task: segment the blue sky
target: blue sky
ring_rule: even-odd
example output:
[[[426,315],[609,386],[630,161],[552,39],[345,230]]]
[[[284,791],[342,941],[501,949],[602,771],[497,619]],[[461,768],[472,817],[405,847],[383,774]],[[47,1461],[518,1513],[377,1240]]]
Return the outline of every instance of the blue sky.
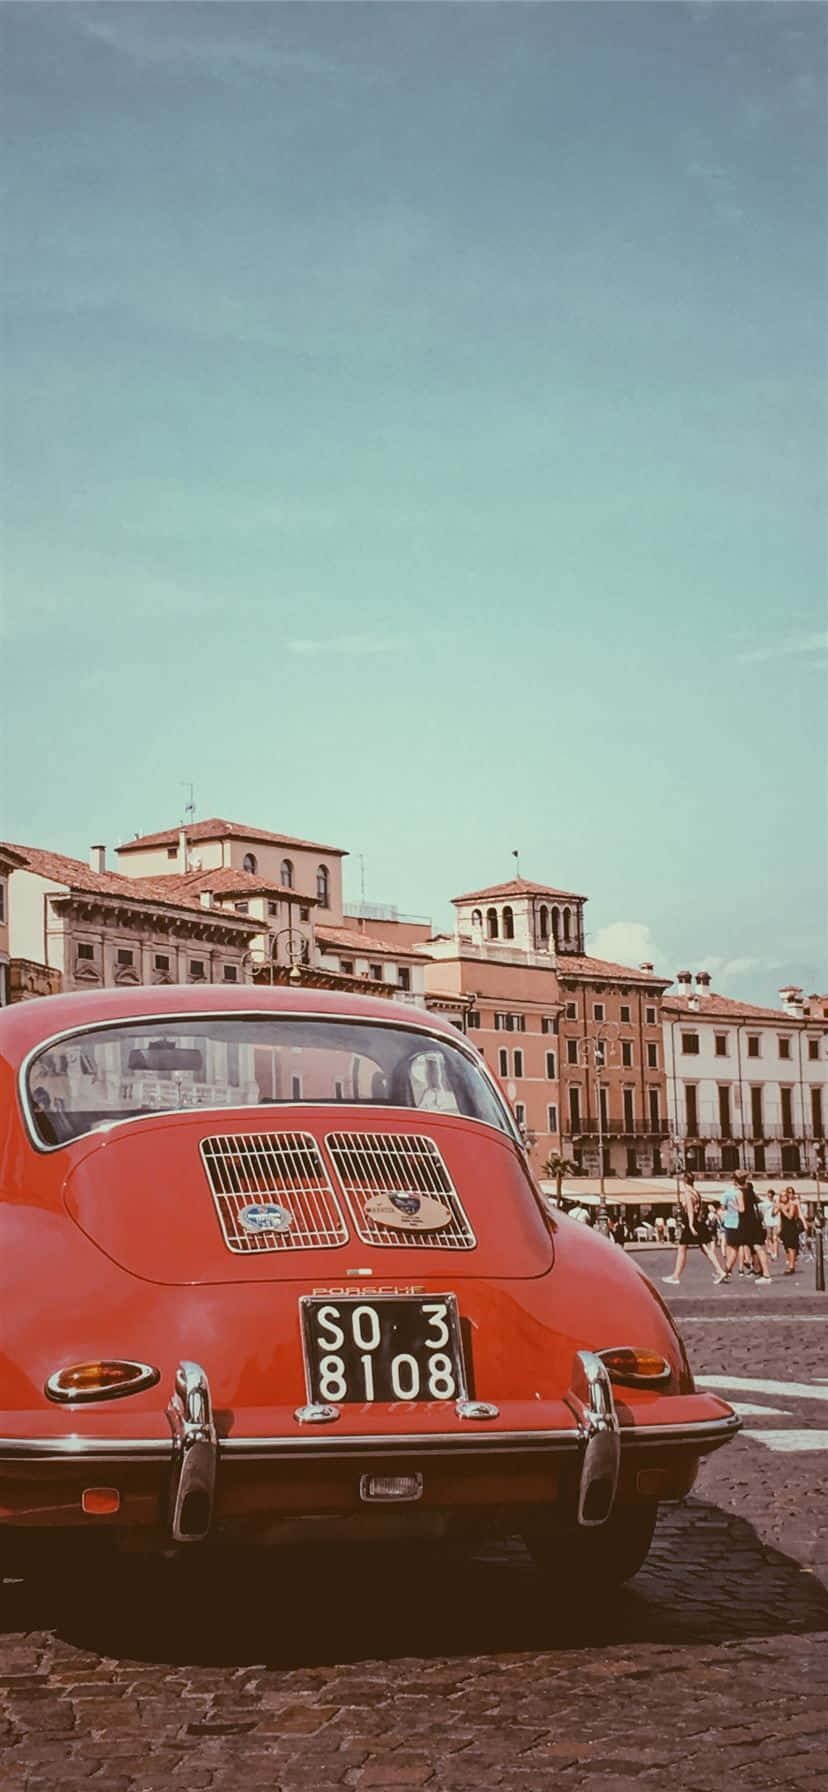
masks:
[[[450,895],[510,876],[518,846],[523,874],[589,893],[590,948],[676,968],[709,965],[725,991],[764,1001],[786,980],[825,990],[826,732],[825,10],[809,4],[222,4],[6,5],[3,15],[6,163],[3,836],[76,853],[179,821],[191,779],[198,809],[340,844],[364,858],[367,897],[448,922]],[[345,887],[359,896],[360,866],[352,857]]]

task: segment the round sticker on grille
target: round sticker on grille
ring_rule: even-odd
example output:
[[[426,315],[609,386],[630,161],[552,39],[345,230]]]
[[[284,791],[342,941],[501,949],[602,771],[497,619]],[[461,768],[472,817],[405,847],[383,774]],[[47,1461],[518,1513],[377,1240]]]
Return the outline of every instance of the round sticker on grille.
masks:
[[[365,1217],[390,1228],[408,1231],[422,1232],[439,1230],[450,1222],[452,1216],[448,1207],[441,1201],[429,1195],[389,1192],[376,1195],[365,1202]]]
[[[261,1234],[269,1232],[285,1233],[292,1227],[292,1217],[286,1208],[276,1204],[249,1205],[240,1211],[238,1217],[239,1223],[246,1232],[253,1234]]]

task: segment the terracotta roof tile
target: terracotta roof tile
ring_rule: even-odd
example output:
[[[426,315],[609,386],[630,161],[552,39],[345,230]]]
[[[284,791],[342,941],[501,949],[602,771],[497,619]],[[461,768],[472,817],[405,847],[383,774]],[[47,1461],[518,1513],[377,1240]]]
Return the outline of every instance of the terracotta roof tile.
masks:
[[[652,971],[647,971],[592,957],[559,953],[554,961],[554,967],[561,980],[570,975],[618,980],[627,983],[638,982],[664,989],[669,983],[671,978],[659,976]]]
[[[34,847],[16,845],[8,848],[21,859],[20,869],[28,870],[47,880],[67,886],[70,890],[118,897],[128,903],[148,902],[203,915],[212,913],[224,921],[235,920],[249,929],[252,923],[249,917],[235,914],[232,910],[205,910],[199,900],[197,888],[187,893],[170,889],[177,880],[169,877],[139,878],[107,871],[97,872],[84,862],[56,852]],[[7,843],[0,843],[1,853]]]
[[[266,895],[307,906],[315,906],[318,899],[255,874],[231,867],[214,868],[182,873],[162,874],[154,881],[186,896],[191,893],[206,890],[218,895]],[[145,880],[130,878],[132,884]]]
[[[335,948],[363,954],[372,953],[397,959],[410,959],[416,963],[417,959],[416,948],[399,946],[354,929],[335,927],[317,923],[315,930],[315,939],[318,946],[328,945]]]
[[[482,889],[451,899],[454,904],[482,901],[488,899],[498,899],[512,896],[537,895],[565,899],[578,902],[587,900],[586,897],[572,892],[557,889],[521,878],[516,878],[503,883]]]
[[[668,1017],[672,1013],[684,1019],[702,1021],[707,1018],[721,1018],[736,1022],[741,1019],[770,1021],[780,1028],[794,1024],[803,1025],[809,1021],[820,1020],[820,1016],[795,1016],[782,1009],[773,1009],[751,1004],[710,991],[707,995],[692,998],[694,1005],[690,1006],[691,998],[686,995],[670,993],[663,998],[663,1011]]]
[[[219,818],[192,823],[184,829],[188,842],[228,838],[255,843],[274,844],[322,852],[336,856],[347,856],[345,849],[284,835]],[[116,849],[119,855],[163,845],[176,844],[182,827],[173,827],[145,836],[136,836]]]

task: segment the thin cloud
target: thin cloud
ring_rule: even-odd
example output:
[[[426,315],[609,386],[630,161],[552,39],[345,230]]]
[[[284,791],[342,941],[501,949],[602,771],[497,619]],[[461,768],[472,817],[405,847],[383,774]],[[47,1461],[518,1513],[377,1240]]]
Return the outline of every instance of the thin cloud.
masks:
[[[396,636],[378,636],[367,634],[360,634],[323,638],[300,638],[287,641],[288,652],[303,656],[326,655],[347,655],[352,656],[396,654],[406,651],[414,644],[408,639]]]
[[[783,640],[758,646],[736,655],[737,663],[750,664],[771,661],[783,656],[795,656],[815,654],[824,654],[828,646],[828,629],[796,635]]]
[[[643,963],[653,964],[657,973],[669,976],[673,974],[670,956],[653,938],[646,923],[619,921],[606,926],[587,936],[589,955],[612,962],[625,964],[633,968]]]
[[[308,51],[291,51],[267,42],[261,35],[252,40],[224,32],[210,35],[200,28],[198,35],[183,35],[167,29],[158,30],[157,14],[147,29],[141,15],[127,14],[113,15],[111,10],[107,15],[86,16],[80,22],[80,28],[85,35],[142,65],[186,65],[214,79],[226,80],[229,75],[244,74],[259,76],[264,72],[306,75],[326,79],[336,78],[342,72],[336,62]]]

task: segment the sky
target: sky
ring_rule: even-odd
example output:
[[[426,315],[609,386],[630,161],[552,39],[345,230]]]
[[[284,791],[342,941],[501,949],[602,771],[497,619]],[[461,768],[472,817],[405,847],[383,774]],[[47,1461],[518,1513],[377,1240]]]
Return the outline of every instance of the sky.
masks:
[[[3,7],[4,254],[1,837],[75,854],[180,822],[192,782],[198,818],[215,815],[346,847],[346,893],[450,925],[450,897],[514,873],[586,893],[590,952],[665,970],[709,968],[724,993],[767,1002],[785,982],[826,991],[826,520],[826,9],[788,3],[336,3],[62,4]]]

